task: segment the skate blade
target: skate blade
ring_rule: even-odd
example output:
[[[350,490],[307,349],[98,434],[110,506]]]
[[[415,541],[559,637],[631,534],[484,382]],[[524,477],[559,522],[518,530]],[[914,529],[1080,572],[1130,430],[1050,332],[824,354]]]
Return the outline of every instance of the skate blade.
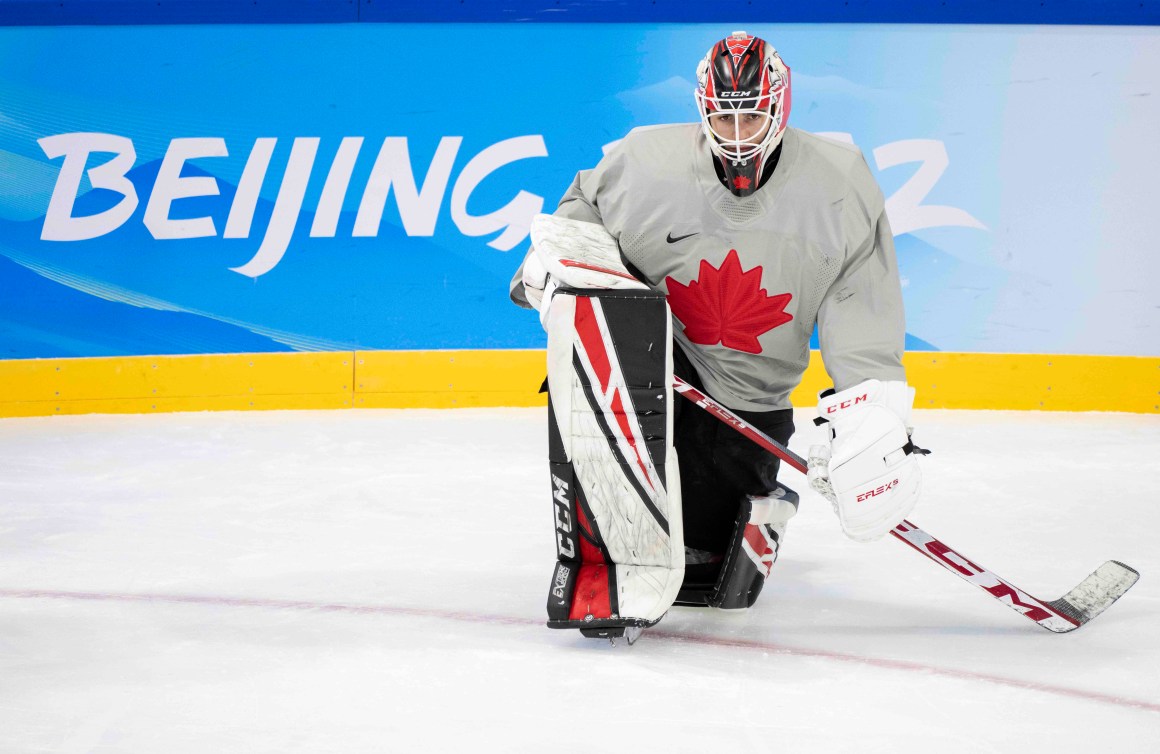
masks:
[[[634,644],[641,634],[643,629],[636,626],[618,626],[616,627],[588,628],[579,629],[582,635],[588,638],[607,638],[613,646],[617,645],[620,640],[630,645]]]

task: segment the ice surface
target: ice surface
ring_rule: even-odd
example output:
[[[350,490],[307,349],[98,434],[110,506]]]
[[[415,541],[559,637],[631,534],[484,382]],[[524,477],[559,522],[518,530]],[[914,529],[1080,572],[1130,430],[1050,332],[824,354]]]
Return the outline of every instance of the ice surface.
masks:
[[[1075,633],[1052,635],[892,539],[861,545],[843,538],[832,512],[792,471],[782,478],[804,494],[780,560],[756,608],[741,615],[678,607],[634,646],[617,646],[542,627],[554,551],[543,410],[276,412],[64,417],[0,420],[0,752],[572,752],[761,752],[1152,752],[1160,750],[1160,418],[1142,415],[919,411],[915,441],[935,451],[926,461],[925,495],[912,520],[959,551],[1041,599],[1056,599],[1107,559],[1119,559],[1143,572],[1141,582],[1106,613]],[[802,454],[815,431],[803,412],[792,448]]]

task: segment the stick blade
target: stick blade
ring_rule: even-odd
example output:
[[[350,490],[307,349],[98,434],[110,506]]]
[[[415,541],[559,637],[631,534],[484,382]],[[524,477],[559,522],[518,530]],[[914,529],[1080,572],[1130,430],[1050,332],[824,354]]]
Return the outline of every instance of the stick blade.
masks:
[[[1128,591],[1140,578],[1139,572],[1123,563],[1112,560],[1104,563],[1074,588],[1062,597],[1047,604],[1060,613],[1075,621],[1075,625],[1060,629],[1048,626],[1049,630],[1060,632],[1070,631],[1089,622],[1105,610]]]

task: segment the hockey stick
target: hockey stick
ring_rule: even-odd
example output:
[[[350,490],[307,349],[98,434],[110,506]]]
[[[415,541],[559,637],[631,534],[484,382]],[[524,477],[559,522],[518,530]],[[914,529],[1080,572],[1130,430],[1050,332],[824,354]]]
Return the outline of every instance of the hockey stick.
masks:
[[[1118,561],[1107,561],[1066,594],[1056,600],[1044,601],[1035,598],[972,561],[909,521],[904,521],[889,532],[896,538],[952,573],[980,588],[1029,619],[1055,633],[1069,632],[1091,621],[1124,594],[1140,577],[1136,570]],[[735,429],[803,474],[807,473],[806,461],[739,417],[727,408],[676,376],[674,388],[678,393]]]

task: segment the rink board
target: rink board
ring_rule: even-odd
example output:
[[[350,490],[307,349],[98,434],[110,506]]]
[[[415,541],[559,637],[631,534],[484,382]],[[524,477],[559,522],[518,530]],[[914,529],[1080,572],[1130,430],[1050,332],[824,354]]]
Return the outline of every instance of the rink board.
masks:
[[[12,360],[0,362],[0,416],[267,409],[512,407],[546,405],[545,396],[538,392],[545,375],[544,351],[528,350],[369,351]],[[986,409],[1160,413],[1160,357],[911,352],[904,357],[910,383],[917,388],[917,408]],[[817,392],[831,385],[817,353],[792,399],[796,406],[813,406]]]
[[[543,349],[545,337],[537,318],[510,303],[508,292],[536,212],[553,210],[579,170],[590,169],[634,127],[696,121],[695,64],[730,25],[664,23],[560,24],[292,24],[0,28],[0,268],[0,359],[47,359],[357,351],[425,352]],[[747,24],[748,30],[771,38],[793,71],[792,126],[858,148],[882,193],[897,258],[911,352],[1160,356],[1160,256],[1153,252],[1160,222],[1149,198],[1160,169],[1154,126],[1160,119],[1160,79],[1160,27],[847,24]],[[378,83],[399,78],[399,51],[415,49],[417,39],[480,63],[457,71],[455,97],[389,95]],[[519,70],[522,96],[496,97],[496,72]],[[713,265],[750,240],[741,233],[705,256]],[[1074,146],[1075,103],[1084,102],[1084,150]],[[790,293],[786,282],[762,268],[767,295]],[[569,50],[527,66],[528,50]],[[92,2],[43,5],[78,13]],[[495,8],[493,3],[451,3],[458,10]],[[223,11],[258,12],[213,1]],[[650,229],[659,244],[671,228]]]

